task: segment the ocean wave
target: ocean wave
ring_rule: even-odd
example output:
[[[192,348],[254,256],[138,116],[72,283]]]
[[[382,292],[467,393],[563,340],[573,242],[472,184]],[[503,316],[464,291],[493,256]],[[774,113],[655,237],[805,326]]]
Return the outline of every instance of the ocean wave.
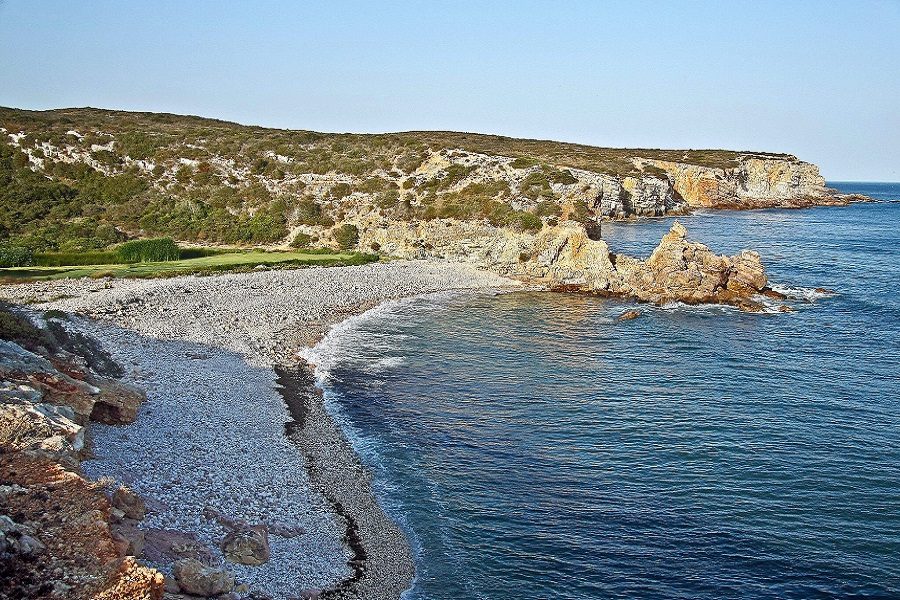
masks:
[[[653,307],[668,312],[679,311],[697,313],[725,312],[736,311],[737,309],[729,305],[721,304],[698,304],[700,305],[689,304],[679,301],[672,301]]]
[[[815,288],[785,285],[773,284],[772,289],[777,292],[784,295],[789,299],[800,300],[810,303],[814,303],[819,300],[835,296],[836,292],[822,288]]]
[[[404,357],[398,356],[389,356],[371,363],[364,368],[364,371],[368,373],[378,373],[401,366],[406,362]]]
[[[460,292],[436,292],[434,293],[387,301],[362,313],[350,317],[332,326],[324,337],[313,347],[299,350],[298,356],[314,366],[317,381],[321,387],[332,378],[332,374],[335,368],[342,364],[364,362],[372,362],[372,356],[397,351],[407,336],[401,333],[390,335],[373,332],[369,326],[376,323],[407,318],[414,307],[416,314],[441,309],[451,299],[458,296]],[[375,358],[376,363],[396,357]],[[389,360],[382,366],[392,366]],[[364,370],[367,365],[361,365]]]

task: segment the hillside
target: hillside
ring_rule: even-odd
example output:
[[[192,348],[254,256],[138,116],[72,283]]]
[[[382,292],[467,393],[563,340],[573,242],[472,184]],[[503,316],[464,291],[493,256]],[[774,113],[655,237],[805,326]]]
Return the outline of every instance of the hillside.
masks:
[[[835,202],[816,167],[791,155],[719,150],[611,149],[555,142],[453,132],[412,132],[368,135],[268,129],[191,116],[84,109],[34,111],[0,107],[0,238],[36,250],[83,250],[101,248],[134,236],[168,235],[184,241],[231,244],[344,245],[357,239],[368,248],[392,226],[403,223],[427,229],[441,218],[532,233],[566,218],[589,224],[601,218],[623,218],[684,212],[696,206],[747,208],[769,206],[797,206]]]

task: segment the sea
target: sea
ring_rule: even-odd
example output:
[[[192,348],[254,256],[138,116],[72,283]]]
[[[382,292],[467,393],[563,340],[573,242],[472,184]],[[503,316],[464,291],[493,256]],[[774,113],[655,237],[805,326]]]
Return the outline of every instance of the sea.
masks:
[[[773,286],[791,295],[791,312],[746,313],[727,307],[652,306],[567,293],[442,293],[389,303],[336,326],[312,353],[329,408],[373,473],[380,502],[408,533],[418,572],[406,599],[738,599],[900,598],[900,184],[833,182],[830,186],[875,198],[875,203],[793,210],[713,211],[678,217],[691,237],[724,254],[751,247],[760,253]],[[673,218],[604,225],[602,233],[614,251],[648,256]],[[617,318],[630,308],[641,311],[637,319],[621,322]]]

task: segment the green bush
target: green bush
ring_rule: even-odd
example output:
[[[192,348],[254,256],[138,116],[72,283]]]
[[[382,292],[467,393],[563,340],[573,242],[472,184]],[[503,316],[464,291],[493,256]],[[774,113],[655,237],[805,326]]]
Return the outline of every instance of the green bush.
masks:
[[[578,182],[578,179],[567,169],[560,170],[556,169],[549,169],[548,175],[551,181],[559,184],[570,185]]]
[[[27,248],[5,244],[0,244],[0,267],[17,267],[30,266],[34,264],[34,256],[32,251]]]
[[[174,261],[179,259],[180,255],[178,247],[171,238],[156,238],[154,239],[145,239],[128,241],[119,246],[117,250],[122,263]]]
[[[313,237],[310,235],[302,232],[298,232],[292,241],[290,245],[295,248],[308,248],[313,241]]]
[[[510,166],[515,169],[524,169],[528,168],[537,164],[537,161],[533,159],[523,158],[520,157],[514,160],[510,163]]]
[[[346,250],[355,247],[359,239],[359,230],[354,224],[344,224],[336,229],[334,232],[334,237],[341,249]]]

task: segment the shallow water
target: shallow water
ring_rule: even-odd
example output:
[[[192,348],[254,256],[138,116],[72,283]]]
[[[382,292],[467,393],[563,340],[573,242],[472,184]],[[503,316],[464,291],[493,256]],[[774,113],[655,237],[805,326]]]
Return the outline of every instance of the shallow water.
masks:
[[[641,318],[619,324],[615,317],[634,305],[584,296],[542,293],[517,293],[497,296],[444,294],[389,304],[338,327],[316,351],[329,402],[374,473],[383,504],[408,530],[416,551],[418,575],[410,598],[456,599],[593,598],[900,598],[900,298],[900,203],[885,203],[837,208],[710,213],[680,218],[692,237],[723,253],[750,247],[759,250],[773,282],[810,300],[793,300],[794,314],[744,314],[729,308],[639,307]],[[614,250],[648,255],[672,221],[663,219],[603,228]],[[835,297],[812,292],[816,286],[837,290]]]

